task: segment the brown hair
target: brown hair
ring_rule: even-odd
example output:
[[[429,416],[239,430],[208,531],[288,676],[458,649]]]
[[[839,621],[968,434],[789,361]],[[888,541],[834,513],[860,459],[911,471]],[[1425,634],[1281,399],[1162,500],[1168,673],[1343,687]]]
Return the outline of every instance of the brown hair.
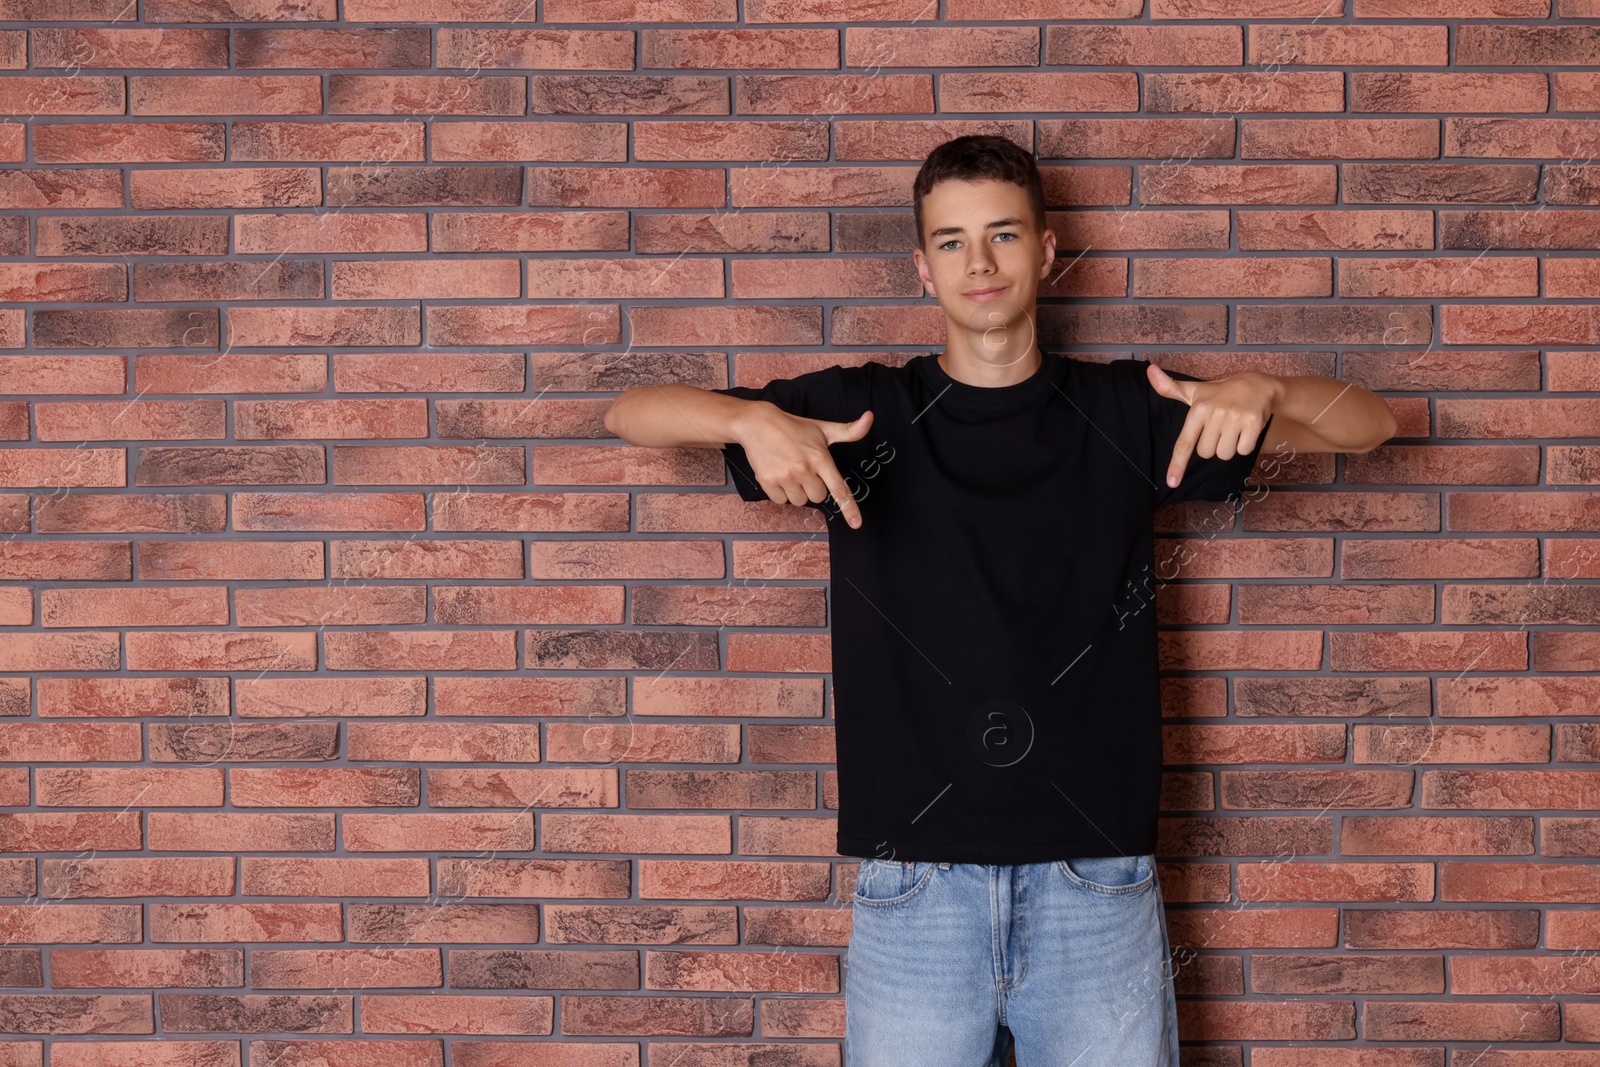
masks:
[[[924,248],[923,198],[938,182],[951,179],[972,181],[989,179],[1010,182],[1023,188],[1035,217],[1038,230],[1042,232],[1045,226],[1045,210],[1041,176],[1033,154],[1010,139],[996,135],[965,135],[940,144],[929,153],[917,174],[913,190],[914,219],[917,232],[917,248]]]

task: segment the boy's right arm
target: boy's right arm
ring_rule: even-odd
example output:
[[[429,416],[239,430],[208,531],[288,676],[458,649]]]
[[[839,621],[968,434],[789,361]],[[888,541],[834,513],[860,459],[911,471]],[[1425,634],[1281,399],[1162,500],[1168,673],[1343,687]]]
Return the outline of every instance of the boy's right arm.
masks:
[[[702,447],[719,448],[728,443],[741,441],[741,426],[762,406],[776,410],[776,406],[767,401],[746,400],[683,384],[674,383],[639,387],[623,391],[606,411],[604,422],[607,430],[631,444],[648,447]]]
[[[774,501],[799,505],[824,501],[831,495],[852,529],[861,526],[859,508],[827,448],[830,443],[859,440],[871,425],[871,411],[848,423],[794,416],[768,401],[743,399],[679,383],[636,387],[622,392],[613,402],[603,418],[607,430],[631,444],[649,447],[720,447],[732,443],[743,447],[763,492]]]

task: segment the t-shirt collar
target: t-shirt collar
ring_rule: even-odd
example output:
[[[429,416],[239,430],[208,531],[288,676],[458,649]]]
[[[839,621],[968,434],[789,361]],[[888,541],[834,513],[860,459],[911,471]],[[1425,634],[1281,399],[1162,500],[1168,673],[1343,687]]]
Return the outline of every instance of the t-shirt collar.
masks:
[[[1064,359],[1047,352],[1041,353],[1040,365],[1030,377],[1019,382],[997,387],[976,386],[953,379],[938,362],[939,352],[932,352],[917,360],[941,404],[949,403],[996,413],[1026,408],[1040,398],[1051,386]]]

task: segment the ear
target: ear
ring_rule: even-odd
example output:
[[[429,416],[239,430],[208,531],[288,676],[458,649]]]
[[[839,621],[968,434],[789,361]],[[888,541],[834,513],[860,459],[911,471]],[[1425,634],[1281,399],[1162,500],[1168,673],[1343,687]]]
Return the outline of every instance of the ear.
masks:
[[[928,263],[922,248],[914,248],[912,252],[914,263],[923,285],[924,291],[922,295],[936,295]]]

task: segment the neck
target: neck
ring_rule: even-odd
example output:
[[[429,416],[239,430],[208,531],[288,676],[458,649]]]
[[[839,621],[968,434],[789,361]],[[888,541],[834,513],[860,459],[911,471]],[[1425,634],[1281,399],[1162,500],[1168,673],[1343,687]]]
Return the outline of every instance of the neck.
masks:
[[[965,384],[989,388],[1011,385],[1028,379],[1039,369],[1043,355],[1031,338],[1025,350],[1019,346],[1009,351],[1005,346],[987,345],[981,335],[975,338],[965,331],[949,331],[946,347],[938,357],[939,364],[948,376]]]

